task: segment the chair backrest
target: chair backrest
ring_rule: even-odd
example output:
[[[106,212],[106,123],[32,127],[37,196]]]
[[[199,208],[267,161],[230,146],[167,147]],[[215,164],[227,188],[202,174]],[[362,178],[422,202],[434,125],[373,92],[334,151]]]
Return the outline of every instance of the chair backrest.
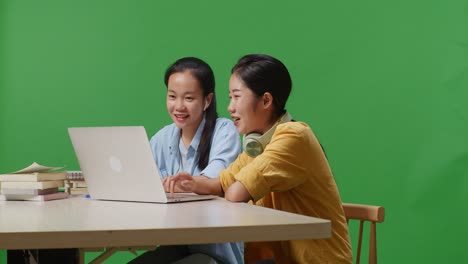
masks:
[[[377,253],[376,230],[376,223],[380,223],[384,221],[385,212],[384,207],[380,206],[376,206],[359,204],[355,204],[343,203],[343,207],[346,219],[349,225],[349,220],[360,220],[359,230],[358,247],[357,249],[356,264],[360,264],[360,257],[362,241],[363,231],[363,226],[365,221],[370,222],[369,247],[369,264],[377,264]]]

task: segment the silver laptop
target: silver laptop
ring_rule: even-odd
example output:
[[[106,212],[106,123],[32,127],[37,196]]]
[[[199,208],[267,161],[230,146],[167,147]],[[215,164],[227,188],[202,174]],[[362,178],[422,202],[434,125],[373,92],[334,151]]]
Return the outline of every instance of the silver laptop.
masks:
[[[71,140],[87,185],[88,191],[92,199],[146,202],[165,203],[215,199],[217,196],[180,193],[169,194],[165,192],[158,168],[153,158],[146,132],[143,126],[131,126],[127,127],[92,127],[70,128],[68,130]]]

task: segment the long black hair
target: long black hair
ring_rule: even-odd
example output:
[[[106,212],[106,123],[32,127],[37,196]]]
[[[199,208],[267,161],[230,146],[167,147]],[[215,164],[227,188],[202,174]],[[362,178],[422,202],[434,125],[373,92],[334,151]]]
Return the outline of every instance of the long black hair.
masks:
[[[215,82],[214,74],[210,66],[201,59],[193,57],[186,57],[178,60],[167,69],[165,73],[164,80],[166,87],[168,87],[168,82],[169,78],[172,74],[187,71],[189,71],[193,77],[197,80],[202,90],[205,99],[211,92],[213,94],[210,105],[208,107],[205,111],[205,124],[202,133],[197,152],[198,160],[198,169],[203,170],[208,164],[211,147],[212,139],[218,116],[216,109]]]
[[[283,114],[286,112],[285,107],[286,102],[290,94],[292,87],[292,81],[289,73],[285,65],[277,59],[268,55],[260,54],[250,54],[242,57],[232,69],[231,73],[237,75],[244,83],[258,98],[267,92],[271,93],[273,97],[274,112],[273,113],[273,119],[279,118]]]

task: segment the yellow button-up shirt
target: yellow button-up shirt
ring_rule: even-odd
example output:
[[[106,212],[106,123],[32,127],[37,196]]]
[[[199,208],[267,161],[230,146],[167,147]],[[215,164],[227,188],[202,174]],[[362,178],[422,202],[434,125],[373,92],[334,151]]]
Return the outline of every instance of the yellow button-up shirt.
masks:
[[[276,263],[352,263],[352,254],[347,225],[338,190],[326,158],[317,139],[308,125],[302,122],[288,122],[278,126],[269,143],[262,154],[254,158],[249,157],[246,153],[242,153],[229,167],[220,173],[220,181],[224,191],[236,181],[241,182],[248,191],[256,205],[272,208],[279,210],[332,220],[332,235],[330,239],[281,241],[266,243],[274,251]],[[248,253],[248,244],[246,249]]]

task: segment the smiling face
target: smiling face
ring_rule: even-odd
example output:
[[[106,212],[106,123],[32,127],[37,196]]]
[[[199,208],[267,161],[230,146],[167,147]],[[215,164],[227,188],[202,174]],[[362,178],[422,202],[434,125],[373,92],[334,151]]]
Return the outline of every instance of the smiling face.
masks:
[[[257,97],[242,81],[236,74],[233,74],[230,79],[229,84],[229,90],[230,102],[228,108],[235,125],[237,128],[240,134],[258,133],[262,134],[272,126],[269,121],[272,113],[271,104],[264,105],[264,97]]]
[[[185,70],[187,71],[174,73],[169,77],[166,102],[168,112],[176,126],[182,130],[182,133],[186,135],[187,133],[193,137],[197,130],[203,118],[204,108],[209,106],[211,96],[204,98],[202,90],[199,83],[196,78],[193,77],[189,70]]]

